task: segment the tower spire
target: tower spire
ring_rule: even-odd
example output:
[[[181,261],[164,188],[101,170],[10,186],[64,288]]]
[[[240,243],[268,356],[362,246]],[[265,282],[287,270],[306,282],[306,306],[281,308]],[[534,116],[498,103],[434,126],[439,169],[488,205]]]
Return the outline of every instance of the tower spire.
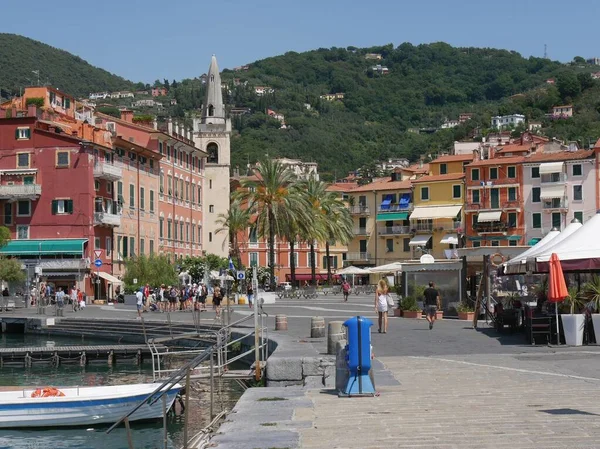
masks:
[[[206,124],[225,124],[225,110],[222,95],[221,81],[216,56],[212,55],[211,61],[208,72],[206,88],[206,93],[202,110],[201,123]]]

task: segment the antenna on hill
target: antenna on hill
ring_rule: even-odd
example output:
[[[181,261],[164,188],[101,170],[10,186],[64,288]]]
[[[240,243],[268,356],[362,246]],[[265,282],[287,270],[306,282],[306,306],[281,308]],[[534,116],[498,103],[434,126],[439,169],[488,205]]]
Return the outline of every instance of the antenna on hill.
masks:
[[[547,44],[544,44],[544,59],[548,59],[547,48]]]

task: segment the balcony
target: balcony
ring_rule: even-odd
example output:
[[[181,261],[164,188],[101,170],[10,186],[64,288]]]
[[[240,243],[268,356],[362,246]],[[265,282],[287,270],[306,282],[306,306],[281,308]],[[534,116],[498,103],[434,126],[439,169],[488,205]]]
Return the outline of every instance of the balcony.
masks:
[[[411,225],[411,229],[413,229],[417,232],[432,232],[434,228],[434,227],[433,223],[414,223]]]
[[[408,213],[412,211],[413,207],[412,204],[405,205],[404,203],[403,205],[397,204],[391,204],[386,207],[381,208],[381,205],[378,209],[378,213],[399,213],[404,212]]]
[[[543,210],[547,211],[554,210],[564,210],[568,209],[568,200],[565,198],[554,198],[552,199],[548,199],[542,200],[542,206]]]
[[[94,226],[121,226],[121,215],[104,212],[94,212]]]
[[[547,185],[564,184],[566,181],[566,174],[561,172],[562,173],[554,173],[542,174],[540,177],[540,185]]]
[[[362,228],[355,228],[354,231],[354,235],[359,235],[363,236],[371,234],[370,233],[367,228]]]
[[[369,261],[371,258],[371,254],[367,252],[350,252],[348,253],[347,254],[347,261]]]
[[[409,226],[380,226],[378,229],[378,236],[401,235],[410,234],[411,227]]]
[[[369,215],[370,213],[369,207],[364,205],[359,205],[357,206],[349,206],[348,209],[350,214],[355,215]]]
[[[480,234],[493,233],[506,232],[509,228],[509,224],[504,222],[484,222],[482,223],[478,223],[473,226],[473,228],[476,232]]]
[[[122,179],[122,168],[119,166],[110,163],[97,161],[94,165],[94,171],[93,169],[94,177],[97,178],[104,179],[110,181],[117,181]]]
[[[0,185],[0,199],[4,199],[13,200],[23,199],[36,200],[41,194],[41,184],[24,184],[22,185]]]

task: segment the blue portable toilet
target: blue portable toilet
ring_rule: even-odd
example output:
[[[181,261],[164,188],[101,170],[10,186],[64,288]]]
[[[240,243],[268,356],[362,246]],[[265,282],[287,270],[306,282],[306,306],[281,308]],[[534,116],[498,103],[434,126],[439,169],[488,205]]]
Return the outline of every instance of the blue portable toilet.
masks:
[[[369,376],[369,372],[371,368],[371,342],[370,329],[373,323],[364,317],[358,316],[349,319],[343,323],[347,330],[347,335],[348,343],[346,347],[346,360],[349,373],[348,381],[344,391],[340,394],[347,396],[370,395],[375,395],[375,388]]]

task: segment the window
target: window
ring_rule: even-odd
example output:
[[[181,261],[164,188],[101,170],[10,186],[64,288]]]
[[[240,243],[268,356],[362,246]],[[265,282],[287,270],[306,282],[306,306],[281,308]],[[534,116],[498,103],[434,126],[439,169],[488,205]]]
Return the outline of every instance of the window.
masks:
[[[12,224],[13,208],[13,203],[8,202],[4,202],[4,225],[8,225]]]
[[[497,240],[493,240],[492,242],[491,240],[491,245],[492,247],[496,247],[500,246],[499,243],[499,241]]]
[[[134,184],[130,184],[129,187],[129,206],[131,209],[135,208],[135,188]]]
[[[73,214],[73,200],[52,200],[52,215],[63,214]]]
[[[491,167],[489,170],[489,178],[492,179],[498,179],[498,168],[496,167]]]
[[[112,238],[108,237],[107,236],[105,240],[105,244],[106,258],[111,257],[112,249]]]
[[[212,189],[212,179],[209,179],[209,189]]]
[[[256,243],[258,242],[257,231],[256,227],[251,227],[249,233],[249,243]]]
[[[581,223],[583,224],[583,212],[581,211],[576,211],[578,212],[574,212],[574,219],[576,219]]]
[[[29,239],[29,226],[27,225],[17,225],[17,239]]]
[[[537,203],[538,203],[542,200],[540,199],[541,189],[538,187],[533,187],[532,190],[532,202]]]
[[[129,256],[131,257],[135,256],[135,238],[133,237],[129,237]]]
[[[198,190],[197,201],[198,205],[201,205],[202,203],[201,195],[202,193],[202,189],[200,185],[198,186]]]
[[[298,267],[298,252],[294,251],[294,252],[289,254],[289,266],[291,267],[293,260],[294,267]]]
[[[174,223],[174,240],[177,241],[178,239],[178,227],[179,229],[178,223],[176,220]]]
[[[117,256],[117,260],[121,260],[122,255],[123,257],[122,243],[123,239],[122,236],[117,236],[117,243],[116,248]]]
[[[472,223],[471,223],[473,228],[477,228],[476,227],[478,223],[478,214],[475,214],[471,215],[472,219]]]
[[[161,171],[159,177],[159,191],[161,194],[164,193],[164,172]]]
[[[185,237],[186,242],[189,242],[190,240],[190,234],[189,236],[190,228],[190,224],[188,223],[186,223],[186,239]]]
[[[481,242],[478,241],[474,241],[472,244],[473,249],[474,248],[477,248],[481,246]]]
[[[471,172],[471,180],[474,181],[479,181],[480,178],[480,174],[479,169],[474,168]]]
[[[386,239],[386,252],[393,252],[394,250],[394,246],[393,239]]]
[[[572,176],[582,176],[582,165],[580,164],[576,164],[572,165]]]
[[[167,186],[168,188],[167,193],[168,195],[172,195],[172,178],[173,177],[169,176],[167,178]]]
[[[17,156],[17,167],[20,168],[29,168],[30,164],[30,153],[18,153]]]
[[[17,204],[17,215],[18,217],[25,216],[30,216],[31,214],[31,202],[28,200],[19,200]]]
[[[461,186],[459,185],[453,185],[453,199],[457,199],[462,197]]]
[[[178,180],[175,178],[173,181],[174,190],[173,192],[173,196],[176,197],[178,196]]]
[[[421,200],[429,200],[429,187],[421,187],[421,191],[420,189],[421,195]]]
[[[95,191],[99,191],[100,189],[100,181],[96,180],[94,182],[94,187]]]
[[[442,163],[441,165],[440,163],[440,174],[442,175],[447,174],[447,165],[446,163]]]
[[[198,225],[197,229],[197,233],[198,243],[202,243],[203,238],[202,237],[202,226],[200,225]]]
[[[169,241],[172,237],[172,220],[167,220],[167,239],[169,239]]]
[[[533,213],[532,216],[532,228],[537,229],[541,229],[541,213]]]
[[[582,190],[582,185],[573,185],[573,200],[576,201],[580,201],[583,199],[582,196],[583,195]]]
[[[158,144],[159,148],[159,152],[162,156],[163,152],[163,142],[161,141],[160,140]]]
[[[16,129],[15,137],[17,140],[21,140],[30,139],[31,135],[31,132],[29,127],[20,127]]]
[[[478,189],[474,189],[476,190],[472,190],[472,202],[476,204],[480,203],[480,190]]]
[[[512,212],[508,213],[508,226],[511,227],[516,227],[517,225],[517,213],[515,212]]]
[[[195,242],[195,231],[196,227],[197,226],[193,225],[191,227],[191,241],[193,245]]]
[[[531,167],[531,177],[534,178],[540,178],[540,172],[539,167]]]
[[[24,176],[23,179],[23,184],[26,185],[33,185],[34,183],[34,177],[32,176]]]
[[[94,248],[96,249],[100,249],[101,247],[100,239],[99,237],[95,237],[94,242]]]
[[[149,207],[150,213],[154,213],[155,209],[154,208],[154,190],[150,190],[149,193],[150,196],[149,201]]]
[[[196,200],[195,198],[196,196],[196,187],[193,183],[192,185],[191,190],[191,203],[194,204],[195,204]]]
[[[146,188],[142,187],[140,189],[140,201],[139,206],[141,210],[145,210],[145,189]]]
[[[410,247],[410,238],[404,238],[403,241],[403,251],[406,252],[410,252],[411,248]]]
[[[61,168],[68,168],[70,165],[70,152],[66,151],[58,151],[56,154],[56,167]]]
[[[108,182],[107,181],[106,186],[107,193],[112,193],[112,182]]]
[[[120,204],[120,206],[122,206],[124,202],[123,191],[123,184],[120,180],[117,184],[117,200]]]
[[[167,145],[166,148],[167,160],[170,161],[171,159],[171,150],[169,145]]]
[[[208,241],[211,242],[212,242],[212,232],[209,232],[208,235]]]
[[[517,246],[518,242],[517,240],[509,240],[509,246]]]
[[[561,213],[559,212],[553,212],[551,215],[552,223],[552,227],[558,229],[556,230],[561,230],[561,224],[562,220]]]
[[[516,178],[516,167],[514,166],[509,166],[507,170],[507,174],[508,178]]]
[[[145,240],[146,239],[142,238],[140,240],[140,251],[139,249],[140,255],[144,255],[145,251]]]
[[[184,225],[183,221],[180,221],[180,241],[184,242]]]
[[[149,251],[150,255],[154,254],[154,240],[149,240]]]
[[[256,252],[253,252],[249,253],[249,263],[251,267],[259,266],[258,265],[258,253]]]
[[[164,219],[165,218],[161,217],[159,219],[159,238],[161,238],[161,240],[164,236]]]
[[[516,201],[516,187],[509,187],[508,190],[508,201]]]
[[[209,213],[214,213],[214,205],[209,205]]]
[[[219,164],[218,145],[215,143],[209,143],[207,147],[207,151],[208,155],[207,162],[210,163]]]
[[[189,182],[186,182],[185,185],[185,200],[188,201],[189,201],[189,190],[190,186]]]

